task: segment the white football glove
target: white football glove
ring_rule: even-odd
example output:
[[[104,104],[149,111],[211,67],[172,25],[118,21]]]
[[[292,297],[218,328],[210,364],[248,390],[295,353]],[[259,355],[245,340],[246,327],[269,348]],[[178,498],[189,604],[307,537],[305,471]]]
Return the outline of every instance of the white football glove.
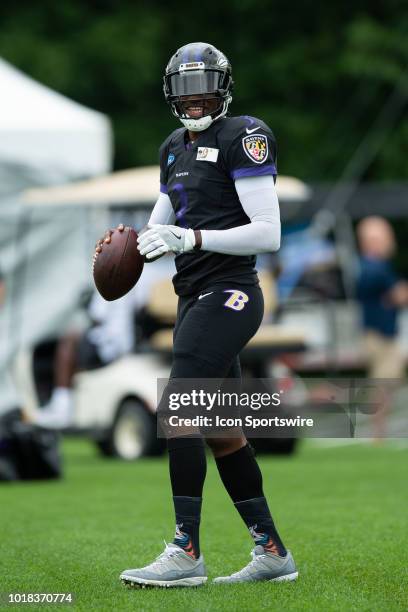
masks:
[[[176,253],[182,253],[190,251],[195,247],[195,237],[194,230],[182,228],[177,226],[171,225],[152,224],[147,226],[148,229],[139,235],[137,240],[138,244],[138,249],[142,255],[145,255],[148,260],[155,258],[169,251]]]

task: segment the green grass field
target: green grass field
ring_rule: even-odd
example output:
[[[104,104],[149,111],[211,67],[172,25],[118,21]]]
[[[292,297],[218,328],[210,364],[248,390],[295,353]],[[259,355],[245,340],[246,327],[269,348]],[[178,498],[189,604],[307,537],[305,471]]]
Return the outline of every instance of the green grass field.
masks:
[[[261,457],[266,490],[276,523],[299,565],[300,577],[296,583],[219,586],[209,584],[198,589],[127,589],[117,579],[121,570],[150,562],[163,549],[163,539],[171,540],[174,529],[166,459],[146,460],[131,464],[101,459],[88,441],[68,440],[64,445],[66,475],[63,481],[33,484],[2,485],[1,490],[1,592],[73,592],[76,598],[74,609],[79,610],[238,610],[404,610],[408,609],[406,554],[408,547],[407,512],[407,449],[398,449],[386,444],[379,448],[368,445],[348,446],[337,448],[317,448],[305,444],[294,458]],[[201,541],[210,577],[235,571],[249,560],[251,540],[219,482],[214,463],[210,461],[205,490]],[[62,607],[29,605],[30,610]]]

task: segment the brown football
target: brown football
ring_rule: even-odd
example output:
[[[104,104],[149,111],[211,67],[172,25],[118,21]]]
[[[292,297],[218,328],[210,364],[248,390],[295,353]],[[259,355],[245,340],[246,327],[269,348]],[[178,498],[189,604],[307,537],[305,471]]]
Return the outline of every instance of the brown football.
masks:
[[[129,227],[125,227],[121,233],[118,229],[113,230],[110,243],[103,242],[101,246],[101,252],[95,253],[93,263],[93,275],[95,284],[99,292],[104,299],[108,301],[113,301],[123,296],[130,291],[137,282],[142,272],[144,264],[144,260],[137,248],[137,234],[135,230]]]

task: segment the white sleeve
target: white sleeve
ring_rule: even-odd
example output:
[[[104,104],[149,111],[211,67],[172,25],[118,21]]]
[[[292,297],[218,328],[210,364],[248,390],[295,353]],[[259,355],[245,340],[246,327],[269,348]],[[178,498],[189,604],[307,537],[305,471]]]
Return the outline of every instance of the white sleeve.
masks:
[[[157,201],[154,207],[149,220],[148,224],[161,224],[165,225],[174,224],[175,220],[175,216],[174,211],[172,207],[171,201],[168,195],[163,193],[160,193]]]
[[[273,176],[264,176],[260,177],[248,177],[235,180],[235,186],[242,206],[251,223],[227,230],[202,230],[202,250],[232,255],[250,255],[277,251],[280,246],[280,240],[281,230],[279,204],[275,186]]]

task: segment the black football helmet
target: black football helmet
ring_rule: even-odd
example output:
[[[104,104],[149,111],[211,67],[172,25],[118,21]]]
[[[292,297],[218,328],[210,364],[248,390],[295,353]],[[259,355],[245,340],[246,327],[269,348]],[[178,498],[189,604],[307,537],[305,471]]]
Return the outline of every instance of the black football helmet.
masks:
[[[172,112],[183,124],[189,131],[202,131],[208,128],[212,122],[224,116],[232,99],[231,95],[233,86],[231,65],[226,56],[211,44],[198,42],[188,44],[177,50],[170,60],[165,71],[163,88],[165,97],[171,108]],[[194,94],[207,99],[219,99],[219,107],[197,119],[190,118],[184,107],[183,96],[193,96]]]

